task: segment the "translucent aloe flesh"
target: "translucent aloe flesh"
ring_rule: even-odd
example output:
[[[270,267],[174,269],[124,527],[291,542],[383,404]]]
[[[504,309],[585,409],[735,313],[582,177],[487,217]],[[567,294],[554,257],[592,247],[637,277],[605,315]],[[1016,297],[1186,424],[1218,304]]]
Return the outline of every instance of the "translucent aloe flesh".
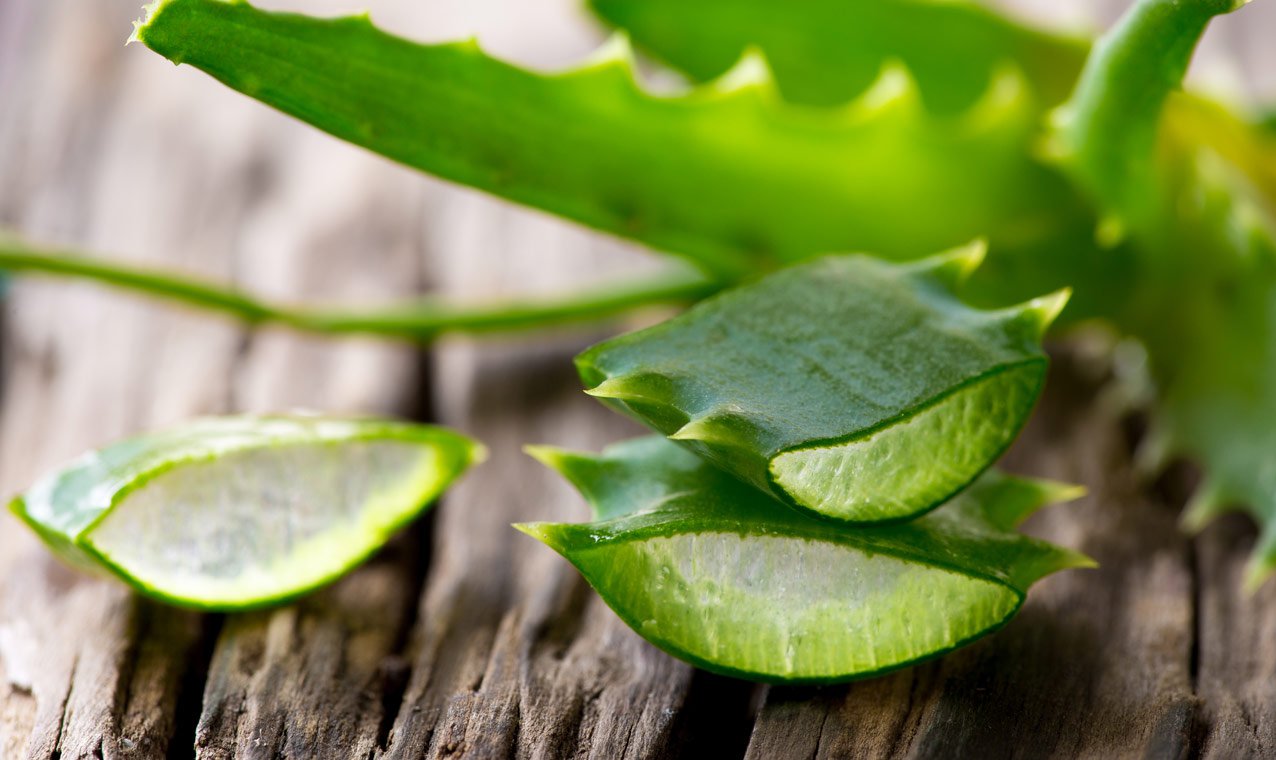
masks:
[[[440,428],[373,420],[275,416],[210,418],[167,431],[129,439],[88,454],[34,485],[11,504],[13,511],[35,529],[61,557],[84,569],[108,571],[145,593],[173,603],[206,609],[237,609],[275,603],[336,579],[377,549],[402,526],[419,514],[483,453],[480,447],[459,434]]]
[[[666,323],[602,343],[579,356],[576,363],[590,393],[702,455],[764,491],[822,515],[851,522],[905,519],[941,503],[987,468],[1014,439],[1037,399],[1047,365],[1039,340],[1067,296],[1061,294],[1000,311],[980,311],[963,304],[950,290],[982,260],[982,247],[975,246],[903,266],[857,255],[830,256],[792,267],[703,302]]]
[[[1096,254],[1085,212],[1066,183],[1030,157],[1039,110],[1015,67],[1001,69],[974,105],[958,114],[935,116],[925,108],[906,68],[886,67],[875,85],[858,100],[833,108],[798,107],[782,103],[762,59],[748,59],[723,79],[680,96],[657,97],[638,86],[624,45],[613,45],[580,69],[548,75],[525,71],[486,56],[473,42],[423,46],[376,31],[367,18],[318,19],[259,11],[246,4],[204,0],[168,0],[154,5],[135,37],[175,62],[197,66],[230,86],[338,136],[416,168],[689,258],[719,277],[733,279],[812,255],[840,251],[867,251],[894,258],[915,258],[985,235],[1003,259],[988,268],[988,300],[1004,302],[1065,285],[1079,267],[1106,272],[1113,288],[1121,286],[1123,261]],[[1066,256],[1042,256],[1044,250],[1066,250]]]
[[[833,682],[870,676],[936,656],[1001,627],[1016,613],[1031,583],[1057,570],[1093,565],[1085,556],[1013,532],[1014,525],[1045,503],[1075,497],[1075,489],[989,473],[945,507],[915,521],[890,526],[849,528],[774,507],[771,499],[660,437],[626,441],[597,456],[534,448],[533,453],[577,486],[593,508],[594,521],[581,524],[526,524],[517,527],[549,545],[573,563],[616,613],[641,635],[671,654],[716,672],[773,682]]]
[[[967,109],[981,94],[998,70],[1010,62],[1024,71],[1047,106],[1066,98],[1084,61],[1088,46],[1086,41],[1032,29],[973,2],[946,0],[790,0],[782,4],[761,0],[590,0],[590,7],[604,20],[626,31],[637,44],[702,82],[722,75],[747,49],[756,47],[767,55],[785,98],[798,102],[829,105],[848,101],[869,86],[884,60],[898,59],[914,73],[928,105],[943,113]]]

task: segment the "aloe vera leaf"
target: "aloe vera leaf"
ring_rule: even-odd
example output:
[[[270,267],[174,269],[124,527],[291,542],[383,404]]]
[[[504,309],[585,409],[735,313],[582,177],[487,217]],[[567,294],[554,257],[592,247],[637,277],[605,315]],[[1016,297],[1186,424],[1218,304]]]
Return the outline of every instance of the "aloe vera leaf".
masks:
[[[336,579],[368,557],[405,524],[417,516],[462,473],[485,455],[482,446],[445,428],[371,419],[273,415],[207,418],[167,430],[131,438],[88,453],[33,485],[9,505],[12,511],[38,533],[55,553],[77,568],[114,575],[142,593],[172,604],[202,609],[235,610],[279,603]]]
[[[796,265],[710,299],[668,322],[601,343],[578,356],[577,366],[590,394],[673,439],[769,494],[826,517],[862,523],[905,519],[939,505],[985,470],[1014,439],[1039,395],[1048,362],[1039,345],[1042,334],[1067,299],[1064,292],[1009,309],[981,312],[962,303],[950,290],[983,259],[981,244],[902,266],[859,255],[831,256]]]
[[[234,317],[251,324],[279,324],[298,330],[325,334],[368,334],[426,342],[448,333],[480,334],[535,329],[594,321],[655,304],[687,304],[714,292],[721,286],[692,271],[676,271],[621,286],[594,287],[590,291],[557,297],[462,305],[433,299],[422,299],[399,305],[366,310],[286,304],[265,301],[230,287],[177,274],[87,257],[76,252],[44,250],[0,233],[0,271],[86,279]]]
[[[774,68],[778,84],[785,97],[796,102],[826,105],[844,102],[866,90],[885,61],[900,60],[914,73],[927,104],[938,112],[958,112],[976,101],[1000,67],[1011,61],[1023,71],[1045,106],[1058,103],[1068,95],[1089,49],[1087,40],[1036,30],[971,2],[944,0],[791,0],[782,4],[760,0],[589,0],[593,10],[607,22],[627,32],[638,46],[703,82],[722,75],[751,46],[763,51]]]
[[[1003,626],[1020,607],[1029,586],[1041,577],[1065,568],[1094,566],[1084,555],[1014,533],[1013,527],[1043,504],[1076,497],[1077,489],[989,473],[944,507],[915,521],[887,526],[850,527],[813,519],[776,506],[771,499],[658,436],[619,443],[597,456],[536,447],[528,451],[576,485],[594,510],[594,522],[579,524],[534,523],[516,526],[565,556],[628,625],[661,649],[701,667],[730,675],[771,682],[833,682],[872,676],[945,653]]]
[[[1272,168],[1256,133],[1219,120],[1218,110],[1201,110],[1176,92],[1196,44],[1212,17],[1236,9],[1240,3],[1205,0],[1183,2],[1141,0],[1099,45],[1059,125],[1059,163],[1104,207],[1115,225],[1136,241],[1141,271],[1124,327],[1147,343],[1153,376],[1161,392],[1159,413],[1149,445],[1155,450],[1190,456],[1202,464],[1206,477],[1183,519],[1188,527],[1198,527],[1216,515],[1242,505],[1260,523],[1261,535],[1245,581],[1252,588],[1269,576],[1276,565],[1276,375],[1276,225],[1264,178]]]
[[[988,271],[1006,275],[1005,288],[989,284],[988,291],[1007,300],[1071,281],[1076,272],[1091,273],[1095,283],[1121,283],[1120,260],[1092,254],[1091,225],[1068,183],[1028,157],[1040,111],[1016,69],[1002,69],[978,104],[958,116],[938,117],[926,111],[907,72],[892,66],[861,99],[834,109],[796,107],[779,100],[763,61],[752,57],[722,80],[680,96],[658,97],[641,90],[622,44],[576,70],[547,75],[525,71],[486,56],[474,43],[420,45],[379,32],[363,17],[328,20],[262,12],[246,4],[204,0],[167,0],[154,5],[135,37],[171,60],[196,66],[241,91],[344,139],[419,169],[667,251],[684,255],[721,279],[735,279],[818,253],[861,250],[895,258],[914,258],[985,235],[1006,255]],[[1039,249],[1058,247],[1068,255],[1042,256]]]

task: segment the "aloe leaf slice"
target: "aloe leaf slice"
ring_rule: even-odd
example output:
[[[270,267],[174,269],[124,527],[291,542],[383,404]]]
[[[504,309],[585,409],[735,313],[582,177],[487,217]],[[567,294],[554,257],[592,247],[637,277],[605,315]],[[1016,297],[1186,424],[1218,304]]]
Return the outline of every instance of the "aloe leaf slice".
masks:
[[[721,75],[750,47],[761,49],[772,63],[783,95],[797,102],[821,104],[843,103],[866,89],[887,60],[901,60],[915,75],[928,105],[941,112],[953,112],[969,107],[1008,60],[1021,68],[1047,105],[1066,97],[1085,59],[1087,41],[1030,28],[977,3],[960,0],[792,0],[781,4],[762,0],[590,0],[589,5],[605,21],[627,32],[637,45],[703,82]]]
[[[886,526],[852,527],[811,519],[793,511],[776,508],[771,499],[655,435],[618,444],[597,456],[536,447],[528,451],[576,485],[592,508],[595,521],[581,524],[532,523],[515,526],[556,550],[576,566],[609,606],[638,633],[668,653],[715,672],[769,682],[834,682],[872,676],[945,653],[1001,627],[1017,612],[1031,583],[1059,569],[1094,566],[1084,555],[1015,533],[1012,528],[1043,504],[1075,497],[1079,489],[989,473],[943,508],[912,522]]]
[[[999,69],[975,104],[958,114],[937,117],[926,109],[906,68],[889,65],[861,98],[834,108],[797,107],[779,99],[764,60],[753,55],[716,82],[665,98],[639,87],[623,38],[577,69],[548,75],[527,71],[489,57],[472,42],[423,46],[376,30],[366,17],[327,19],[263,12],[243,2],[163,0],[152,5],[135,38],[174,62],[195,66],[231,87],[337,136],[415,168],[688,258],[721,279],[733,280],[819,253],[867,249],[894,258],[915,258],[983,235],[1024,252],[1063,246],[1067,256],[1027,259],[1017,268],[998,268],[1011,282],[1012,298],[1021,298],[1020,280],[1054,279],[1042,289],[1068,283],[1072,269],[1107,272],[1111,256],[1095,259],[1080,253],[1092,236],[1066,182],[1029,158],[1041,111],[1014,65]]]
[[[1040,347],[1041,335],[1066,300],[1066,291],[1013,308],[981,312],[962,303],[950,289],[982,260],[983,246],[975,245],[905,266],[858,255],[830,256],[792,267],[703,302],[664,324],[601,343],[578,356],[577,366],[590,394],[668,436],[763,491],[826,517],[858,522],[906,519],[939,505],[994,462],[1017,435],[1039,395],[1048,361]]]
[[[466,469],[484,456],[482,447],[459,434],[442,428],[387,421],[293,415],[207,418],[169,430],[128,439],[86,454],[40,481],[12,502],[11,509],[38,533],[59,556],[82,569],[108,571],[145,594],[173,604],[204,609],[235,610],[282,602],[336,579],[368,557],[405,524],[417,516]]]

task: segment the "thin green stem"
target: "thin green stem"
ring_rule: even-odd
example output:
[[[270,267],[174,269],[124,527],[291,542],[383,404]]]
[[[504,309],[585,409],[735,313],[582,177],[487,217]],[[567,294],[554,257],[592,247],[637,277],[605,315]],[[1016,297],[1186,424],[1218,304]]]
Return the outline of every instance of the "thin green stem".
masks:
[[[41,250],[7,238],[0,238],[0,269],[15,273],[84,279],[234,317],[252,324],[276,323],[305,331],[327,334],[368,334],[426,342],[443,333],[486,333],[535,329],[564,324],[592,322],[654,304],[686,304],[707,296],[720,287],[697,273],[676,272],[630,284],[550,299],[516,300],[463,306],[428,298],[382,309],[362,311],[271,303],[228,287],[172,273],[92,259],[73,252]]]

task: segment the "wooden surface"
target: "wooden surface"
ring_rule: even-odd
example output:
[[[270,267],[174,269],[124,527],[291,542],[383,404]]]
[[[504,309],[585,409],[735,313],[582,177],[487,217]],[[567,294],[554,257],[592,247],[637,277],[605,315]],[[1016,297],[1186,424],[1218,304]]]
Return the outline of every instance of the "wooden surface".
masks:
[[[1071,349],[1062,351],[1041,409],[1007,463],[1012,470],[1085,483],[1091,495],[1076,505],[1048,510],[1029,529],[1098,558],[1102,570],[1064,573],[1039,584],[1019,618],[1001,632],[938,662],[846,688],[764,688],[699,672],[654,650],[619,622],[560,557],[507,527],[516,520],[581,518],[579,497],[519,451],[525,442],[593,449],[635,431],[579,392],[569,357],[598,334],[566,334],[535,341],[450,342],[428,353],[401,346],[256,331],[84,286],[24,281],[13,286],[4,305],[0,392],[0,491],[11,493],[88,446],[199,414],[301,407],[394,414],[452,424],[486,441],[493,458],[368,566],[297,605],[248,615],[200,616],[143,602],[111,582],[88,579],[61,567],[9,516],[0,516],[0,758],[621,757],[1232,757],[1276,755],[1276,583],[1246,599],[1238,580],[1254,531],[1243,519],[1226,519],[1193,541],[1178,534],[1175,520],[1192,478],[1184,468],[1154,484],[1141,482],[1130,465],[1139,427],[1101,404],[1103,365]],[[0,223],[37,237],[230,280],[268,296],[371,302],[429,290],[469,297],[557,289],[651,268],[650,257],[584,232],[409,173],[304,128],[138,48],[121,47],[137,2],[121,0],[0,0]],[[597,38],[556,3],[403,1],[371,4],[378,21],[419,37],[446,38],[477,30],[498,54],[554,66],[579,58]],[[291,5],[321,12],[351,6],[296,0]]]

